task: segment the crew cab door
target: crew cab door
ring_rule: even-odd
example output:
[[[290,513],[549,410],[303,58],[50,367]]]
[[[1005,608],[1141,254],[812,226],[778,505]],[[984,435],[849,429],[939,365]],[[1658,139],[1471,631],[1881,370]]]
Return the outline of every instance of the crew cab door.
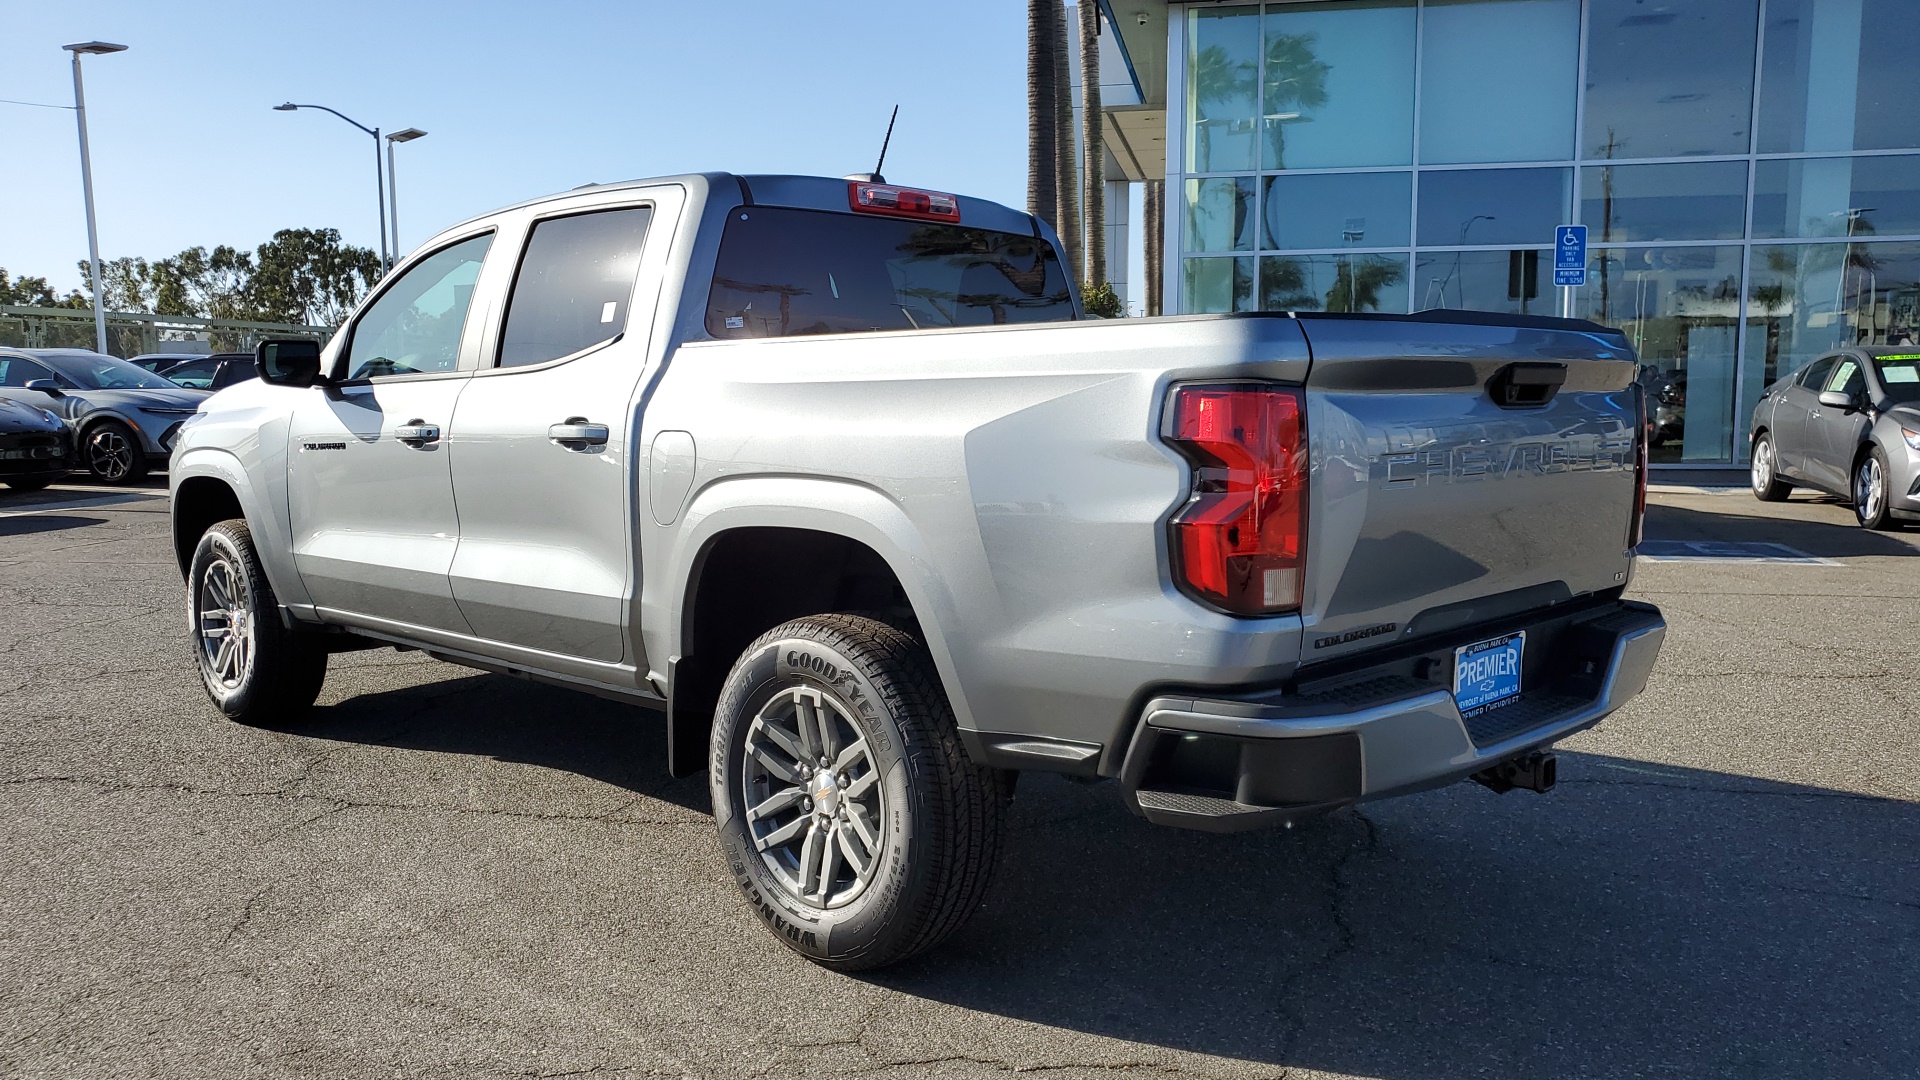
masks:
[[[632,441],[638,431],[639,392],[665,259],[663,238],[669,236],[677,195],[659,192],[641,200],[624,191],[619,202],[577,204],[533,220],[480,370],[462,396],[453,422],[461,435],[452,455],[454,493],[462,535],[451,569],[452,594],[478,637],[539,652],[606,664],[639,661],[639,636],[627,634],[630,598],[636,594],[635,476],[643,457]]]
[[[333,371],[340,384],[306,392],[290,418],[287,480],[294,560],[313,602],[334,620],[374,628],[424,627],[465,634],[470,631],[453,598],[448,576],[459,534],[448,453],[456,403],[473,374],[463,346],[471,337],[475,286],[493,238],[489,232],[444,246],[389,279],[351,325]]]

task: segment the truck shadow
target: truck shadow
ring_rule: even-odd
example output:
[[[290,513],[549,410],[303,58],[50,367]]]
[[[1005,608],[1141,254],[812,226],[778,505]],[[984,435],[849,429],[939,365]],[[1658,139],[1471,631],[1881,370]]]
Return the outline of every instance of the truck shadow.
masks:
[[[1920,1048],[1920,805],[1900,801],[1584,754],[1562,754],[1562,788],[1549,796],[1495,796],[1471,784],[1337,813],[1297,832],[1217,836],[1158,830],[1060,780],[1023,781],[1018,831],[992,899],[956,940],[935,954],[868,977],[877,984],[974,1010],[1106,1037],[1286,1067],[1374,1077],[1435,1078],[1475,1075],[1895,1075],[1909,1068]]]
[[[879,988],[1011,1020],[1266,1066],[1418,1080],[1466,1075],[1799,1075],[1902,1074],[1920,1054],[1920,804],[1590,754],[1565,753],[1556,793],[1496,796],[1470,784],[1338,812],[1293,831],[1219,836],[1153,827],[1123,811],[1115,788],[1029,775],[1020,784],[1008,847],[987,903],[945,947],[890,970],[856,976]],[[664,775],[664,727],[657,713],[504,677],[478,675],[346,700],[317,710],[302,735],[479,756],[566,770],[704,813],[710,809],[704,775],[673,782]],[[1019,1057],[1017,1050],[972,1045],[969,1054]],[[1090,1053],[1125,1055],[1125,1048],[1101,1042]]]
[[[1648,505],[1645,534],[1649,541],[1698,541],[1720,543],[1779,543],[1817,557],[1836,558],[1871,556],[1920,556],[1920,531],[1874,532],[1855,525],[1850,509],[1840,506],[1841,516],[1830,522],[1752,514],[1719,513],[1657,503]]]

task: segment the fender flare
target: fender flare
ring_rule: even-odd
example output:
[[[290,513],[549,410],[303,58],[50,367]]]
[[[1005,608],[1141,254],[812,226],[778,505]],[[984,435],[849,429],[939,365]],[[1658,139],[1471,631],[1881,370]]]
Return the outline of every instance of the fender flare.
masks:
[[[264,571],[282,607],[311,607],[311,601],[292,558],[291,532],[285,511],[284,491],[278,502],[263,495],[237,456],[222,447],[201,446],[180,450],[169,464],[169,505],[170,533],[179,491],[188,480],[207,477],[223,482],[234,494],[257,541],[255,547]]]
[[[720,480],[696,491],[676,526],[662,530],[666,543],[657,562],[650,560],[642,579],[646,653],[658,679],[664,679],[666,664],[682,655],[690,631],[690,597],[704,558],[721,536],[735,529],[761,527],[802,529],[842,536],[865,545],[884,559],[908,597],[961,729],[975,727],[950,641],[959,618],[957,605],[938,570],[923,536],[901,507],[874,488],[846,480],[787,476]]]

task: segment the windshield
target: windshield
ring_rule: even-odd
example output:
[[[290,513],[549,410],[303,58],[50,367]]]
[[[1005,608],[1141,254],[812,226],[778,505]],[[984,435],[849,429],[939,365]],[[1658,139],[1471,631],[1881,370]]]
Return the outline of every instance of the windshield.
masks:
[[[1881,379],[1889,397],[1895,402],[1904,404],[1920,402],[1920,353],[1913,354],[1889,355],[1877,358]]]
[[[58,355],[41,354],[40,359],[83,389],[180,389],[177,384],[123,360],[100,354]]]
[[[1050,245],[1029,235],[845,213],[773,208],[745,208],[734,214],[723,235],[707,310],[707,330],[720,339],[1057,321],[1075,318],[1069,285]]]

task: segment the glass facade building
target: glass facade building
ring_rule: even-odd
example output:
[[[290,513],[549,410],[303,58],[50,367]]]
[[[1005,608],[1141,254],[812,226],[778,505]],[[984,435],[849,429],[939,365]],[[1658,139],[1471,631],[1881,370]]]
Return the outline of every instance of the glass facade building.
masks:
[[[1920,39],[1920,0],[1314,0],[1172,7],[1168,23],[1166,304],[1169,311],[1311,310],[1405,312],[1437,307],[1575,316],[1621,328],[1642,355],[1642,380],[1665,408],[1654,461],[1700,465],[1746,463],[1746,419],[1765,384],[1841,344],[1912,344],[1920,334],[1920,86],[1912,59]],[[1589,226],[1589,283],[1567,295],[1552,286],[1552,231],[1563,222]]]

